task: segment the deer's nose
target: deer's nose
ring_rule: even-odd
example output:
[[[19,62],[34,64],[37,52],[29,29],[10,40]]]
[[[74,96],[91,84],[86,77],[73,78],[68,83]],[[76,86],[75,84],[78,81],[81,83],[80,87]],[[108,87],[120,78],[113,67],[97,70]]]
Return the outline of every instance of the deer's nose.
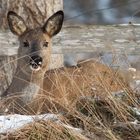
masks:
[[[42,65],[42,57],[41,57],[37,55],[33,56],[31,56],[30,63],[31,65],[40,66]]]

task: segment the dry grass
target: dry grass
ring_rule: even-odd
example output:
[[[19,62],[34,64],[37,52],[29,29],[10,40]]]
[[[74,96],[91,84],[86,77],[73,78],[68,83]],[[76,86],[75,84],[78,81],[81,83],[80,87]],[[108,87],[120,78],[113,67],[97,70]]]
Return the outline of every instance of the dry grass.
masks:
[[[138,99],[133,91],[129,88],[128,83],[125,83],[123,77],[120,76],[118,70],[113,70],[105,66],[98,63],[94,63],[94,74],[93,71],[91,76],[90,67],[83,73],[86,75],[82,75],[82,67],[65,69],[62,70],[48,71],[46,79],[50,79],[53,83],[55,88],[54,88],[52,92],[57,94],[55,96],[49,92],[49,94],[41,96],[40,98],[35,101],[36,105],[39,106],[38,113],[40,113],[44,107],[43,112],[48,111],[52,113],[63,113],[63,123],[68,124],[74,127],[82,129],[81,133],[70,130],[58,123],[50,121],[41,121],[35,122],[26,126],[15,132],[4,135],[0,139],[7,140],[5,139],[14,140],[19,139],[23,140],[27,139],[32,140],[91,140],[95,139],[100,140],[136,140],[140,139],[140,127],[138,123],[137,124],[131,123],[136,120],[140,121],[140,116],[136,114],[133,108],[135,107],[139,107]],[[23,114],[29,114],[32,112],[24,110],[20,105],[20,108]],[[82,82],[82,88],[80,82]],[[117,92],[121,90],[122,92]],[[43,97],[43,102],[41,101]]]
[[[85,140],[83,136],[79,133],[79,134],[61,126],[62,125],[58,125],[58,124],[51,121],[46,121],[48,122],[42,121],[38,121],[40,122],[35,122],[26,126],[26,127],[20,129],[20,130],[8,135],[9,136],[3,136],[3,139],[7,139],[8,138],[10,140],[16,139],[17,140],[25,140],[29,139],[34,140],[53,140],[51,139],[56,140],[74,140],[76,139]]]

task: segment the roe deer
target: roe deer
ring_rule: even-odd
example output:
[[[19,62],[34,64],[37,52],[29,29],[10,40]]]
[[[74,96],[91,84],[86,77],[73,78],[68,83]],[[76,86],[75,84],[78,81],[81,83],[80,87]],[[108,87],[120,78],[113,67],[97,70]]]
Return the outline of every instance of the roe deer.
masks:
[[[16,71],[11,84],[6,91],[2,96],[12,97],[16,96],[18,103],[22,106],[26,104],[32,100],[38,94],[42,92],[44,74],[48,70],[49,60],[50,62],[51,46],[51,38],[58,33],[61,29],[63,22],[64,15],[62,10],[57,12],[48,19],[43,26],[35,29],[30,29],[26,26],[26,22],[18,15],[14,12],[13,11],[9,11],[7,15],[8,22],[11,32],[19,37],[20,46],[18,50],[18,59]],[[17,96],[22,96],[20,97]]]
[[[18,51],[18,59],[16,71],[13,77],[12,83],[5,92],[2,97],[4,101],[6,107],[11,111],[20,112],[25,113],[25,108],[26,108],[33,112],[49,111],[53,108],[57,110],[59,108],[58,105],[67,106],[73,107],[77,98],[83,95],[95,95],[99,88],[100,93],[105,91],[105,85],[108,85],[108,90],[112,91],[120,88],[117,82],[114,82],[115,77],[113,71],[106,66],[92,60],[82,62],[75,67],[71,67],[67,68],[66,67],[52,70],[48,70],[50,60],[51,48],[51,38],[58,33],[61,29],[63,22],[64,15],[62,11],[57,12],[49,18],[43,26],[35,29],[30,29],[26,26],[26,22],[18,15],[14,12],[10,11],[7,16],[10,29],[14,34],[18,36],[20,44]]]

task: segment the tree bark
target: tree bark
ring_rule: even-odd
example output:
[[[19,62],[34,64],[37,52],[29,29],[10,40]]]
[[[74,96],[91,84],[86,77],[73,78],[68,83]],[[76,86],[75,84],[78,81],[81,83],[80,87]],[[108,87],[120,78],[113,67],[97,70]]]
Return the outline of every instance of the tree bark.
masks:
[[[63,9],[63,0],[0,0],[1,5],[0,10],[0,28],[4,28],[3,29],[7,28],[7,20],[6,18],[7,12],[11,10],[14,11],[20,15],[25,19],[27,25],[33,28],[34,27],[39,26],[37,25],[42,25],[46,19],[50,16],[55,12]]]

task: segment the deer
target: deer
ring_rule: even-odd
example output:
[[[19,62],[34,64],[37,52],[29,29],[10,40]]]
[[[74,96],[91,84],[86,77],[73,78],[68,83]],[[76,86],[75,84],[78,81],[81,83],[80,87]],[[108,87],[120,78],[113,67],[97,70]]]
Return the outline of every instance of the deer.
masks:
[[[98,88],[102,86],[99,81],[103,82],[105,78],[107,82],[102,84],[110,85],[110,91],[120,89],[120,85],[117,85],[114,81],[114,74],[113,70],[106,66],[94,60],[86,60],[78,63],[77,66],[67,67],[63,67],[55,69],[49,70],[52,37],[59,33],[62,27],[64,18],[64,13],[60,10],[55,13],[47,19],[43,26],[32,29],[28,28],[23,18],[13,11],[9,11],[7,15],[8,24],[11,31],[14,35],[18,36],[19,46],[17,56],[17,67],[11,83],[7,89],[2,96],[2,100],[6,106],[6,110],[20,113],[27,112],[24,110],[28,110],[28,114],[30,112],[34,113],[38,112],[38,113],[50,111],[51,109],[55,110],[59,110],[58,108],[65,110],[66,106],[72,108],[79,97],[84,96],[94,96],[97,92]],[[93,88],[97,86],[97,89]]]

